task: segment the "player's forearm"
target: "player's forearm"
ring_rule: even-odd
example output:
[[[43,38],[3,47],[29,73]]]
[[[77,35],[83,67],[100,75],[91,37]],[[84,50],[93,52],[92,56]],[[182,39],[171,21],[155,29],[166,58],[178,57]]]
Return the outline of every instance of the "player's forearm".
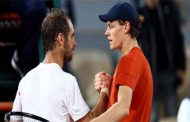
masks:
[[[93,119],[102,114],[102,113],[106,111],[107,107],[108,99],[108,95],[107,97],[106,93],[101,93],[98,101],[94,108],[86,115],[84,117],[77,121],[78,122],[88,122]]]
[[[129,110],[128,105],[124,104],[126,103],[120,102],[115,103],[110,109],[109,109],[104,113],[98,117],[94,119],[91,121],[89,122],[115,122],[120,120],[125,116],[129,114]]]
[[[106,111],[107,107],[108,100],[108,96],[104,93],[102,93],[101,92],[100,97],[97,103],[94,108],[93,108],[91,112],[92,112],[93,116],[92,118],[94,118],[98,116],[104,112]]]
[[[120,86],[119,89],[118,94],[118,98],[117,102],[110,107],[107,111],[98,117],[91,121],[94,122],[115,122],[120,120],[125,116],[129,115],[129,110],[131,102],[132,96],[132,89],[128,87],[124,86]]]

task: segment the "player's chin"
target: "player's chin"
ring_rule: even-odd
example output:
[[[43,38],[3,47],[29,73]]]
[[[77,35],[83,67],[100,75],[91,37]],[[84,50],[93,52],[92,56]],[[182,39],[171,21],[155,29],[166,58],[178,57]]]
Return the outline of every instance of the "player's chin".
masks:
[[[68,62],[72,61],[72,58],[67,58],[66,61]]]
[[[69,56],[68,62],[69,60],[69,62],[72,61],[73,57],[73,55]]]
[[[65,58],[66,61],[70,62],[72,60],[73,56],[73,54],[69,54],[71,55],[67,55]]]
[[[113,46],[111,45],[110,45],[110,49],[113,50],[117,49]]]

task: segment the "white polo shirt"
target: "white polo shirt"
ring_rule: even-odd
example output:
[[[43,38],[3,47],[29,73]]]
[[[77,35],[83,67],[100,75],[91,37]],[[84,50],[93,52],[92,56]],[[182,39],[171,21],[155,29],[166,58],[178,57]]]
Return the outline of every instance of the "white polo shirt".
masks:
[[[50,64],[46,64],[40,63],[39,65],[28,73],[27,73],[25,77],[20,81],[16,97],[14,103],[12,111],[21,111],[34,114],[42,117],[50,121],[51,122],[65,122],[76,121],[84,116],[89,112],[89,108],[85,102],[84,101],[80,91],[75,77],[70,74],[63,71],[61,67],[57,64],[54,63]]]
[[[190,122],[190,98],[184,98],[181,103],[180,106],[177,117],[177,122]]]

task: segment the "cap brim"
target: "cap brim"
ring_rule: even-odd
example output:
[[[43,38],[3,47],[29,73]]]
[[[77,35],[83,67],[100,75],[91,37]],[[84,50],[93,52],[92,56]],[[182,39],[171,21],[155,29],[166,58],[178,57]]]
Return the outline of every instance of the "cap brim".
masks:
[[[99,15],[99,19],[104,22],[107,22],[108,21],[108,17],[107,14],[101,14],[103,15]]]
[[[109,14],[101,14],[103,15],[99,15],[99,19],[104,22],[115,20],[115,17],[111,17],[113,16]]]

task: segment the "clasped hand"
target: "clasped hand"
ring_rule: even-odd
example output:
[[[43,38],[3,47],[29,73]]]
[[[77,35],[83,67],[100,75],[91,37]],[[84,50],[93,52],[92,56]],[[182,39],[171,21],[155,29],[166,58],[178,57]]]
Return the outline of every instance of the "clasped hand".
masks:
[[[108,74],[105,72],[104,71],[97,73],[95,76],[94,83],[94,87],[96,91],[100,93],[101,89],[107,87],[109,89],[110,89],[111,83],[111,81],[112,77]]]

